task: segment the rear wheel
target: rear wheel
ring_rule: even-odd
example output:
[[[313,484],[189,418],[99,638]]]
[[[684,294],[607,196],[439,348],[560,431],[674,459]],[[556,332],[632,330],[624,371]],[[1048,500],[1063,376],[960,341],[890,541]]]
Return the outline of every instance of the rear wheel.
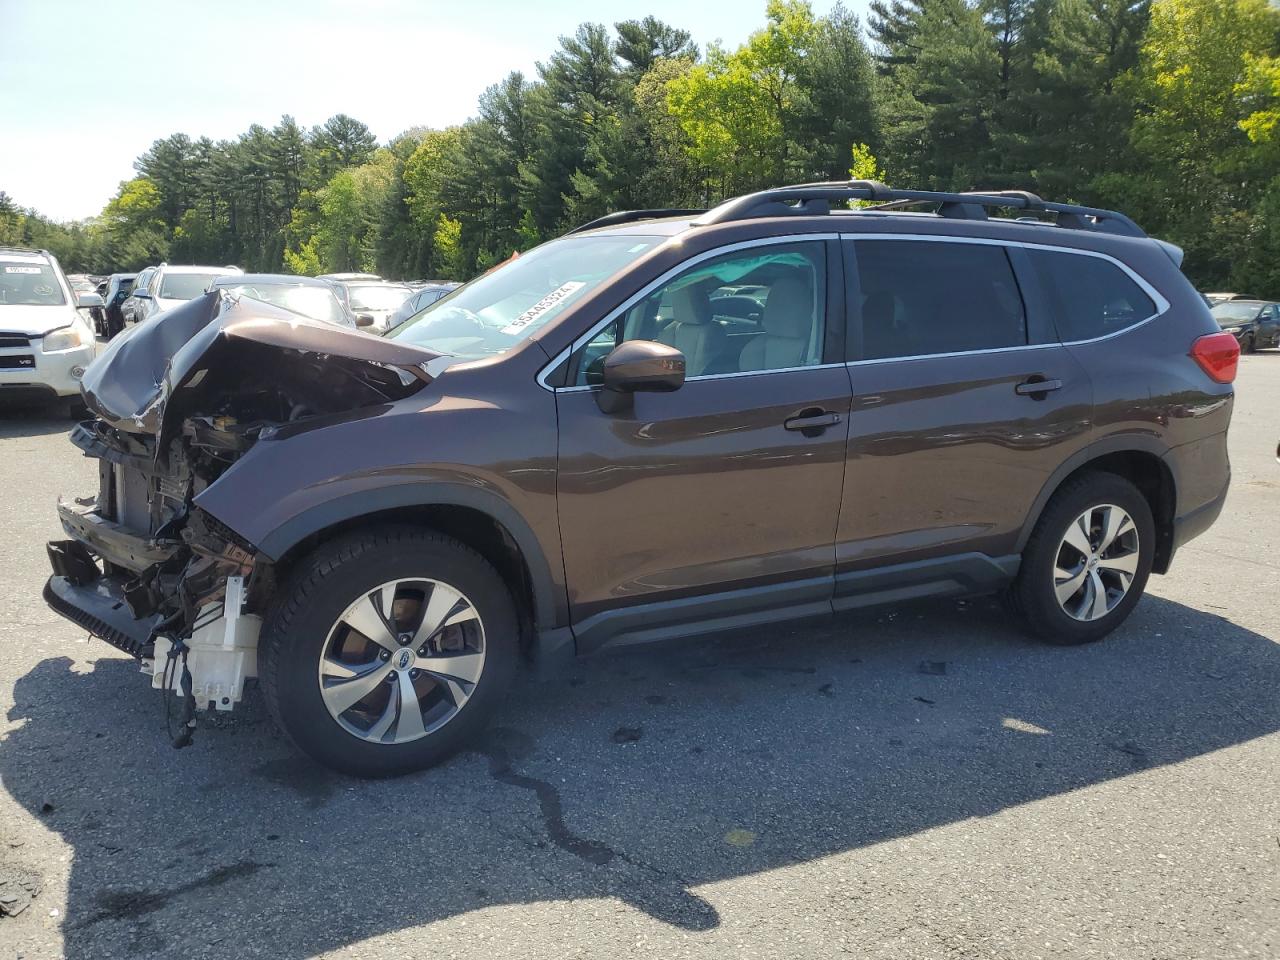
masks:
[[[1124,621],[1142,595],[1151,569],[1155,539],[1154,523],[1148,501],[1132,483],[1117,475],[1102,472],[1083,475],[1060,489],[1043,512],[1024,551],[1019,574],[1011,590],[1013,604],[1031,630],[1046,641],[1059,644],[1079,644],[1101,639]]]
[[[496,571],[478,554],[451,538],[428,531],[387,529],[342,538],[322,547],[300,564],[277,596],[264,625],[260,657],[261,684],[270,710],[279,725],[302,750],[329,767],[358,776],[394,776],[431,766],[450,755],[489,720],[514,672],[518,647],[516,614],[509,592]]]

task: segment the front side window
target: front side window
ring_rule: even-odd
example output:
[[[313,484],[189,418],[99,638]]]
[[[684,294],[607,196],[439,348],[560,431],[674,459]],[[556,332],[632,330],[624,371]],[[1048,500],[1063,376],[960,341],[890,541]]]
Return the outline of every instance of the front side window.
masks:
[[[409,288],[397,285],[358,285],[354,284],[349,287],[349,301],[352,309],[356,311],[394,311],[404,304],[412,292]]]
[[[271,304],[316,320],[337,324],[345,324],[346,317],[334,293],[328,287],[296,284],[249,283],[218,284],[215,288],[234,295],[243,296]]]
[[[13,257],[0,259],[0,305],[47,306],[63,305],[66,301],[54,270],[44,258]]]
[[[1013,347],[1028,344],[1024,304],[1006,251],[998,245],[919,241],[857,240],[854,245],[861,293],[863,357],[869,359],[912,357]]]
[[[622,234],[596,234],[561,238],[542,245],[461,286],[386,333],[390,339],[401,339],[439,353],[475,359],[499,354],[520,343],[664,241],[665,237]]]
[[[818,364],[822,359],[825,329],[825,249],[821,240],[762,245],[717,256],[691,267],[652,291],[601,331],[575,356],[573,382],[581,386],[600,382],[603,358],[622,341],[652,340],[678,348],[685,356],[687,377],[787,369]]]
[[[1155,315],[1156,305],[1148,294],[1123,270],[1115,264],[1099,257],[1027,248],[1028,256],[1051,303],[1060,339],[1066,343],[1094,339],[1121,331]]]
[[[183,300],[190,300],[203,294],[218,274],[190,273],[168,273],[163,275],[158,297],[162,299]]]

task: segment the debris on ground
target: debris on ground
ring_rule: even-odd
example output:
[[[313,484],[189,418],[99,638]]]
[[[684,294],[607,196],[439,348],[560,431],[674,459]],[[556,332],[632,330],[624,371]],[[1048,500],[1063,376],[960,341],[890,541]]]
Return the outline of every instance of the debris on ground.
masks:
[[[42,885],[39,877],[35,874],[12,865],[0,863],[0,917],[11,917],[19,915],[29,907],[36,896],[40,893]]]
[[[629,727],[623,726],[614,731],[611,738],[614,743],[623,744],[639,741],[643,734],[642,728],[638,727]]]

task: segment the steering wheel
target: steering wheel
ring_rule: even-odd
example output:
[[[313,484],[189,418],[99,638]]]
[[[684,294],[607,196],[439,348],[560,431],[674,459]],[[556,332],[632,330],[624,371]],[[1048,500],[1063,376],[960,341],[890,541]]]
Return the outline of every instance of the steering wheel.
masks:
[[[38,296],[45,297],[53,296],[54,288],[50,285],[44,282],[35,284],[30,288],[32,293]]]

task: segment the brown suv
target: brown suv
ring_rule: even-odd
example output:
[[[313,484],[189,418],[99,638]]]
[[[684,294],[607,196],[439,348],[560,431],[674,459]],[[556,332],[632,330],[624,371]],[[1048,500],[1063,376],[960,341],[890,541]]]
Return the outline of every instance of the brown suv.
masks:
[[[705,213],[646,211],[612,215],[535,249],[458,289],[381,337],[308,321],[266,305],[214,292],[114,339],[83,380],[93,415],[71,438],[101,465],[98,499],[59,505],[69,539],[49,544],[54,573],[44,593],[54,609],[144,661],[155,685],[182,693],[188,733],[195,707],[229,709],[256,675],[277,721],[301,748],[329,766],[362,775],[394,774],[436,763],[488,718],[521,661],[735,628],[917,597],[1005,591],[1032,631],[1057,644],[1096,640],[1126,619],[1152,571],[1167,571],[1176,549],[1215,520],[1229,485],[1226,439],[1238,349],[1179,270],[1181,253],[1114,212],[1044,202],[1028,193],[934,195],[863,181],[784,188],[735,199]]]

